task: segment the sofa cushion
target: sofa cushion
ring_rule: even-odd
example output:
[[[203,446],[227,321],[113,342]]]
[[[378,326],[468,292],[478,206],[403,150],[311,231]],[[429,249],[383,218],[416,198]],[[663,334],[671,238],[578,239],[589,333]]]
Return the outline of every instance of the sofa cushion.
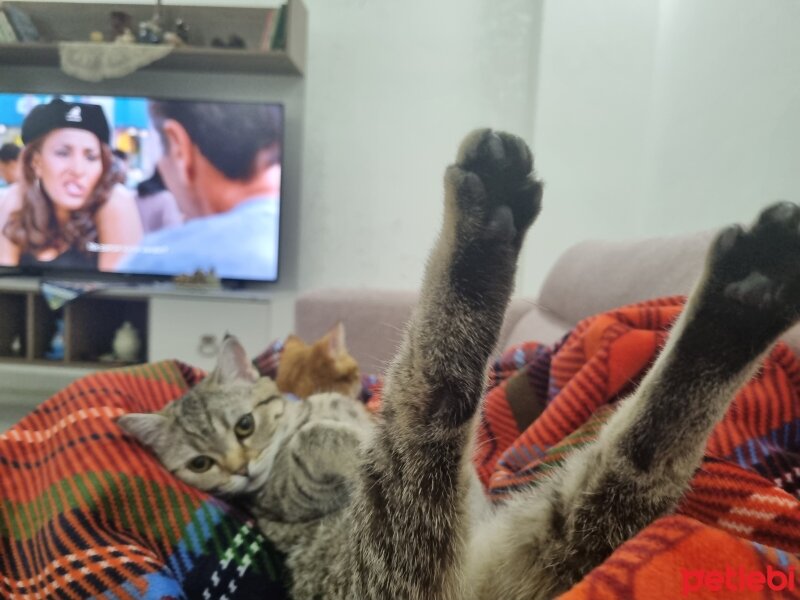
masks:
[[[573,324],[566,322],[550,311],[534,304],[530,309],[517,320],[504,340],[504,349],[527,342],[533,341],[549,345],[558,341],[573,328]]]
[[[538,303],[556,319],[573,325],[591,315],[651,298],[687,294],[701,274],[707,249],[716,231],[706,231],[686,235],[623,241],[606,241],[592,240],[581,242],[571,247],[560,256],[547,275],[540,291]]]

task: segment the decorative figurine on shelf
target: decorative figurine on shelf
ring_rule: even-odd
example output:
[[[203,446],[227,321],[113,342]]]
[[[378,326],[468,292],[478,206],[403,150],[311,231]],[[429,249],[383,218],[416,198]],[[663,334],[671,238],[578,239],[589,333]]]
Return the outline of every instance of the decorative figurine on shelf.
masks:
[[[158,44],[162,43],[164,39],[164,29],[161,24],[161,0],[156,0],[153,15],[150,20],[140,22],[138,26],[137,40],[139,43]]]
[[[163,40],[164,32],[157,20],[155,18],[148,21],[143,21],[139,23],[138,29],[137,40],[140,43],[155,44],[160,44]]]
[[[138,360],[139,352],[141,345],[140,337],[138,332],[129,321],[125,321],[120,328],[116,331],[112,345],[114,355],[117,360],[125,362],[134,362]]]
[[[129,13],[119,10],[115,10],[110,13],[110,20],[112,32],[112,39],[116,42],[134,42],[135,38],[132,33],[133,27],[133,18]]]
[[[228,38],[227,42],[218,37],[213,38],[211,42],[211,47],[221,48],[242,49],[246,48],[246,43],[242,37],[236,34],[231,34]]]
[[[58,318],[56,321],[56,330],[51,341],[50,350],[45,353],[45,358],[53,360],[62,360],[64,357],[64,322],[63,318]]]
[[[181,18],[177,18],[174,25],[175,35],[185,44],[189,44],[189,27],[187,23]]]
[[[168,44],[175,46],[180,46],[184,45],[184,41],[175,33],[170,31],[165,31],[163,37],[163,43]]]
[[[13,356],[20,356],[22,350],[21,335],[15,335],[10,345],[10,351]]]

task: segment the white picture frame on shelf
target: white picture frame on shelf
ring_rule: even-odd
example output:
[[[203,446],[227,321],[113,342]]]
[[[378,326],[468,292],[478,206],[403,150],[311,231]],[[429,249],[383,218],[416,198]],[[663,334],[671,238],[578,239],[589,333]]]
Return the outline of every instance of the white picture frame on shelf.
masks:
[[[17,40],[21,42],[36,42],[40,41],[40,34],[38,29],[28,14],[24,10],[12,5],[8,5],[3,7],[12,28],[16,35]]]
[[[18,41],[17,36],[5,11],[5,8],[0,6],[0,43],[14,43]]]

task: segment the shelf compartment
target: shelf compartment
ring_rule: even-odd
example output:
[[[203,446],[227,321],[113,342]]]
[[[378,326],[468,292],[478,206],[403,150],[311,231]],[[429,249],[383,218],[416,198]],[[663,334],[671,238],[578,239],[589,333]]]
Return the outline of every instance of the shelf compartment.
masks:
[[[48,359],[46,353],[50,351],[53,338],[57,328],[57,320],[63,318],[63,310],[53,311],[41,295],[29,295],[29,316],[31,320],[29,330],[29,343],[31,350],[28,354],[29,358],[36,360],[50,360],[54,363],[62,363],[65,359]]]
[[[113,354],[112,346],[115,334],[125,321],[129,321],[139,334],[141,345],[137,362],[146,362],[148,309],[148,302],[144,299],[94,298],[85,298],[67,306],[69,312],[67,321],[68,325],[67,334],[68,360],[73,363],[101,363],[101,357]]]
[[[7,357],[22,358],[26,356],[28,346],[27,333],[27,322],[26,315],[28,295],[24,293],[10,293],[0,296],[0,357]],[[16,353],[12,350],[12,345],[15,339],[19,339],[20,349]]]

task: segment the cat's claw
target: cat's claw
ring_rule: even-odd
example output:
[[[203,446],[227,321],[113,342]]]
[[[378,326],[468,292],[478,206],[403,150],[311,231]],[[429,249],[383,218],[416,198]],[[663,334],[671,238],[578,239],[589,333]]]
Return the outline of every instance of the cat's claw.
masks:
[[[469,134],[460,146],[455,164],[448,168],[446,176],[447,183],[455,193],[451,194],[462,232],[474,235],[480,239],[521,242],[526,231],[538,214],[541,206],[542,186],[534,177],[532,154],[523,140],[511,134],[484,129]]]

